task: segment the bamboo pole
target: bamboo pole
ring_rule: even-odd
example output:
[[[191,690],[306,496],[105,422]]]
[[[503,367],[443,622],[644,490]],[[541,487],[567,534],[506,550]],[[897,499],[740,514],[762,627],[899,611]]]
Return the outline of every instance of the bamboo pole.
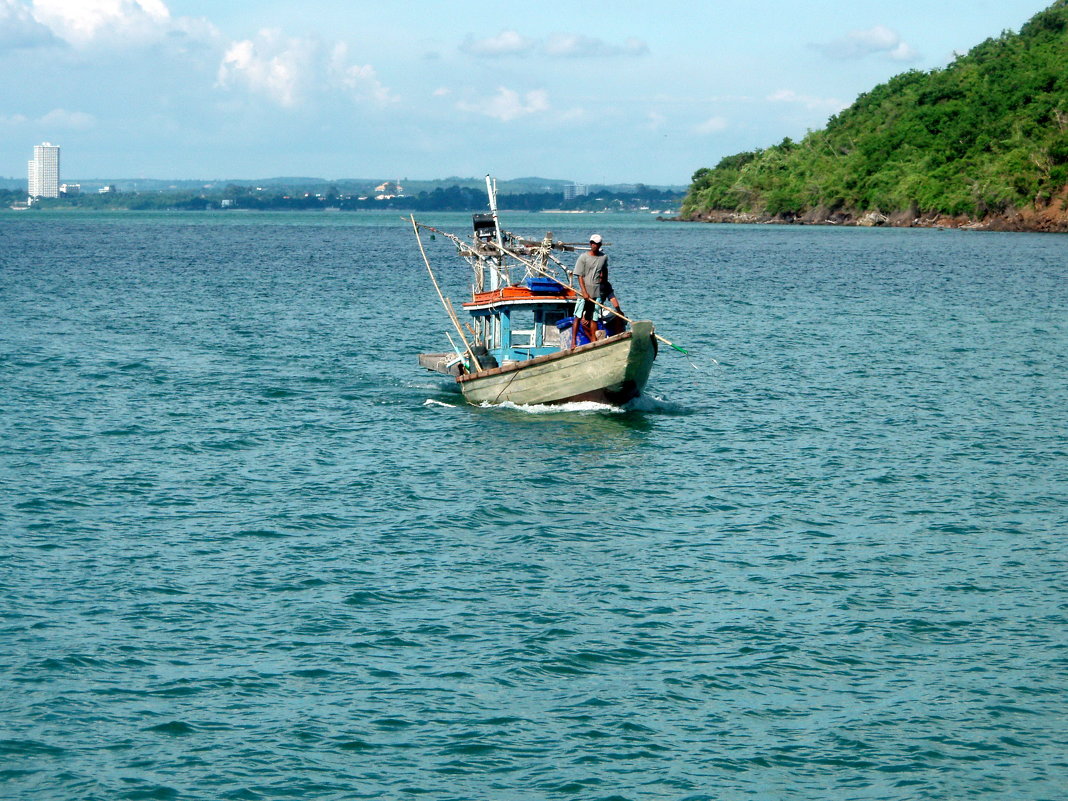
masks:
[[[457,331],[471,360],[472,370],[476,372],[482,368],[465,336],[462,327],[450,302],[443,294],[433,272],[419,233],[419,225],[415,220],[414,215],[410,215],[410,219],[422,257],[426,266],[432,282],[446,311]]]
[[[453,349],[457,356],[461,358],[463,357],[463,353],[460,349],[456,344],[452,337],[447,330],[444,333],[451,345]]]

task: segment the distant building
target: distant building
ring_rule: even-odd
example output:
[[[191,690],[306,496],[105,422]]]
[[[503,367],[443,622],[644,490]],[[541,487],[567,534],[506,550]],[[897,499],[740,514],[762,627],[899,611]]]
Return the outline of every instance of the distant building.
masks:
[[[403,195],[404,191],[403,187],[397,182],[388,181],[376,186],[374,191],[377,193],[376,199],[387,199]]]
[[[80,195],[81,191],[81,185],[76,183],[69,184],[65,183],[60,186],[60,194],[67,196]]]
[[[568,184],[563,186],[563,198],[565,201],[572,200],[577,197],[588,196],[588,185],[573,183],[575,184]]]
[[[58,198],[60,193],[60,147],[47,142],[34,147],[34,159],[28,162],[28,194],[30,198]]]

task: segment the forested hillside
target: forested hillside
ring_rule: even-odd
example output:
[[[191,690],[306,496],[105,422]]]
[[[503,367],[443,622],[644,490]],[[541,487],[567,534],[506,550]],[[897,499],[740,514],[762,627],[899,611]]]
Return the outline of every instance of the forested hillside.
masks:
[[[725,157],[714,169],[698,169],[682,210],[685,219],[934,224],[960,224],[979,220],[991,227],[1068,230],[1068,0],[1060,0],[1033,18],[1018,33],[1006,32],[975,47],[943,69],[930,72],[909,71],[859,97],[852,106],[831,119],[824,130],[809,133],[800,143],[787,140],[769,148]]]

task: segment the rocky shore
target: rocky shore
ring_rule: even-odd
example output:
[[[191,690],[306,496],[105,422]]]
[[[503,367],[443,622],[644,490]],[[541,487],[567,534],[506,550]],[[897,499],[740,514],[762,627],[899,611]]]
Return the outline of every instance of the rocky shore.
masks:
[[[833,225],[869,227],[898,227],[947,228],[970,230],[1022,232],[1068,233],[1068,189],[1060,195],[1045,205],[1005,211],[980,217],[921,214],[914,210],[897,212],[888,215],[877,211],[855,212],[814,209],[802,214],[772,214],[749,213],[721,210],[711,210],[678,217],[678,221],[697,222],[765,224]]]

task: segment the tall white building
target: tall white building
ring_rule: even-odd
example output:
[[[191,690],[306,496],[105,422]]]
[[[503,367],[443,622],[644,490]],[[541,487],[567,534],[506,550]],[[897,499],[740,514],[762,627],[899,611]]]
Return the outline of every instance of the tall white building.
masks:
[[[588,185],[574,183],[564,185],[563,190],[563,198],[565,201],[574,199],[574,198],[588,195]]]
[[[47,142],[34,147],[34,159],[28,162],[28,194],[30,198],[58,198],[60,182],[60,147]]]

